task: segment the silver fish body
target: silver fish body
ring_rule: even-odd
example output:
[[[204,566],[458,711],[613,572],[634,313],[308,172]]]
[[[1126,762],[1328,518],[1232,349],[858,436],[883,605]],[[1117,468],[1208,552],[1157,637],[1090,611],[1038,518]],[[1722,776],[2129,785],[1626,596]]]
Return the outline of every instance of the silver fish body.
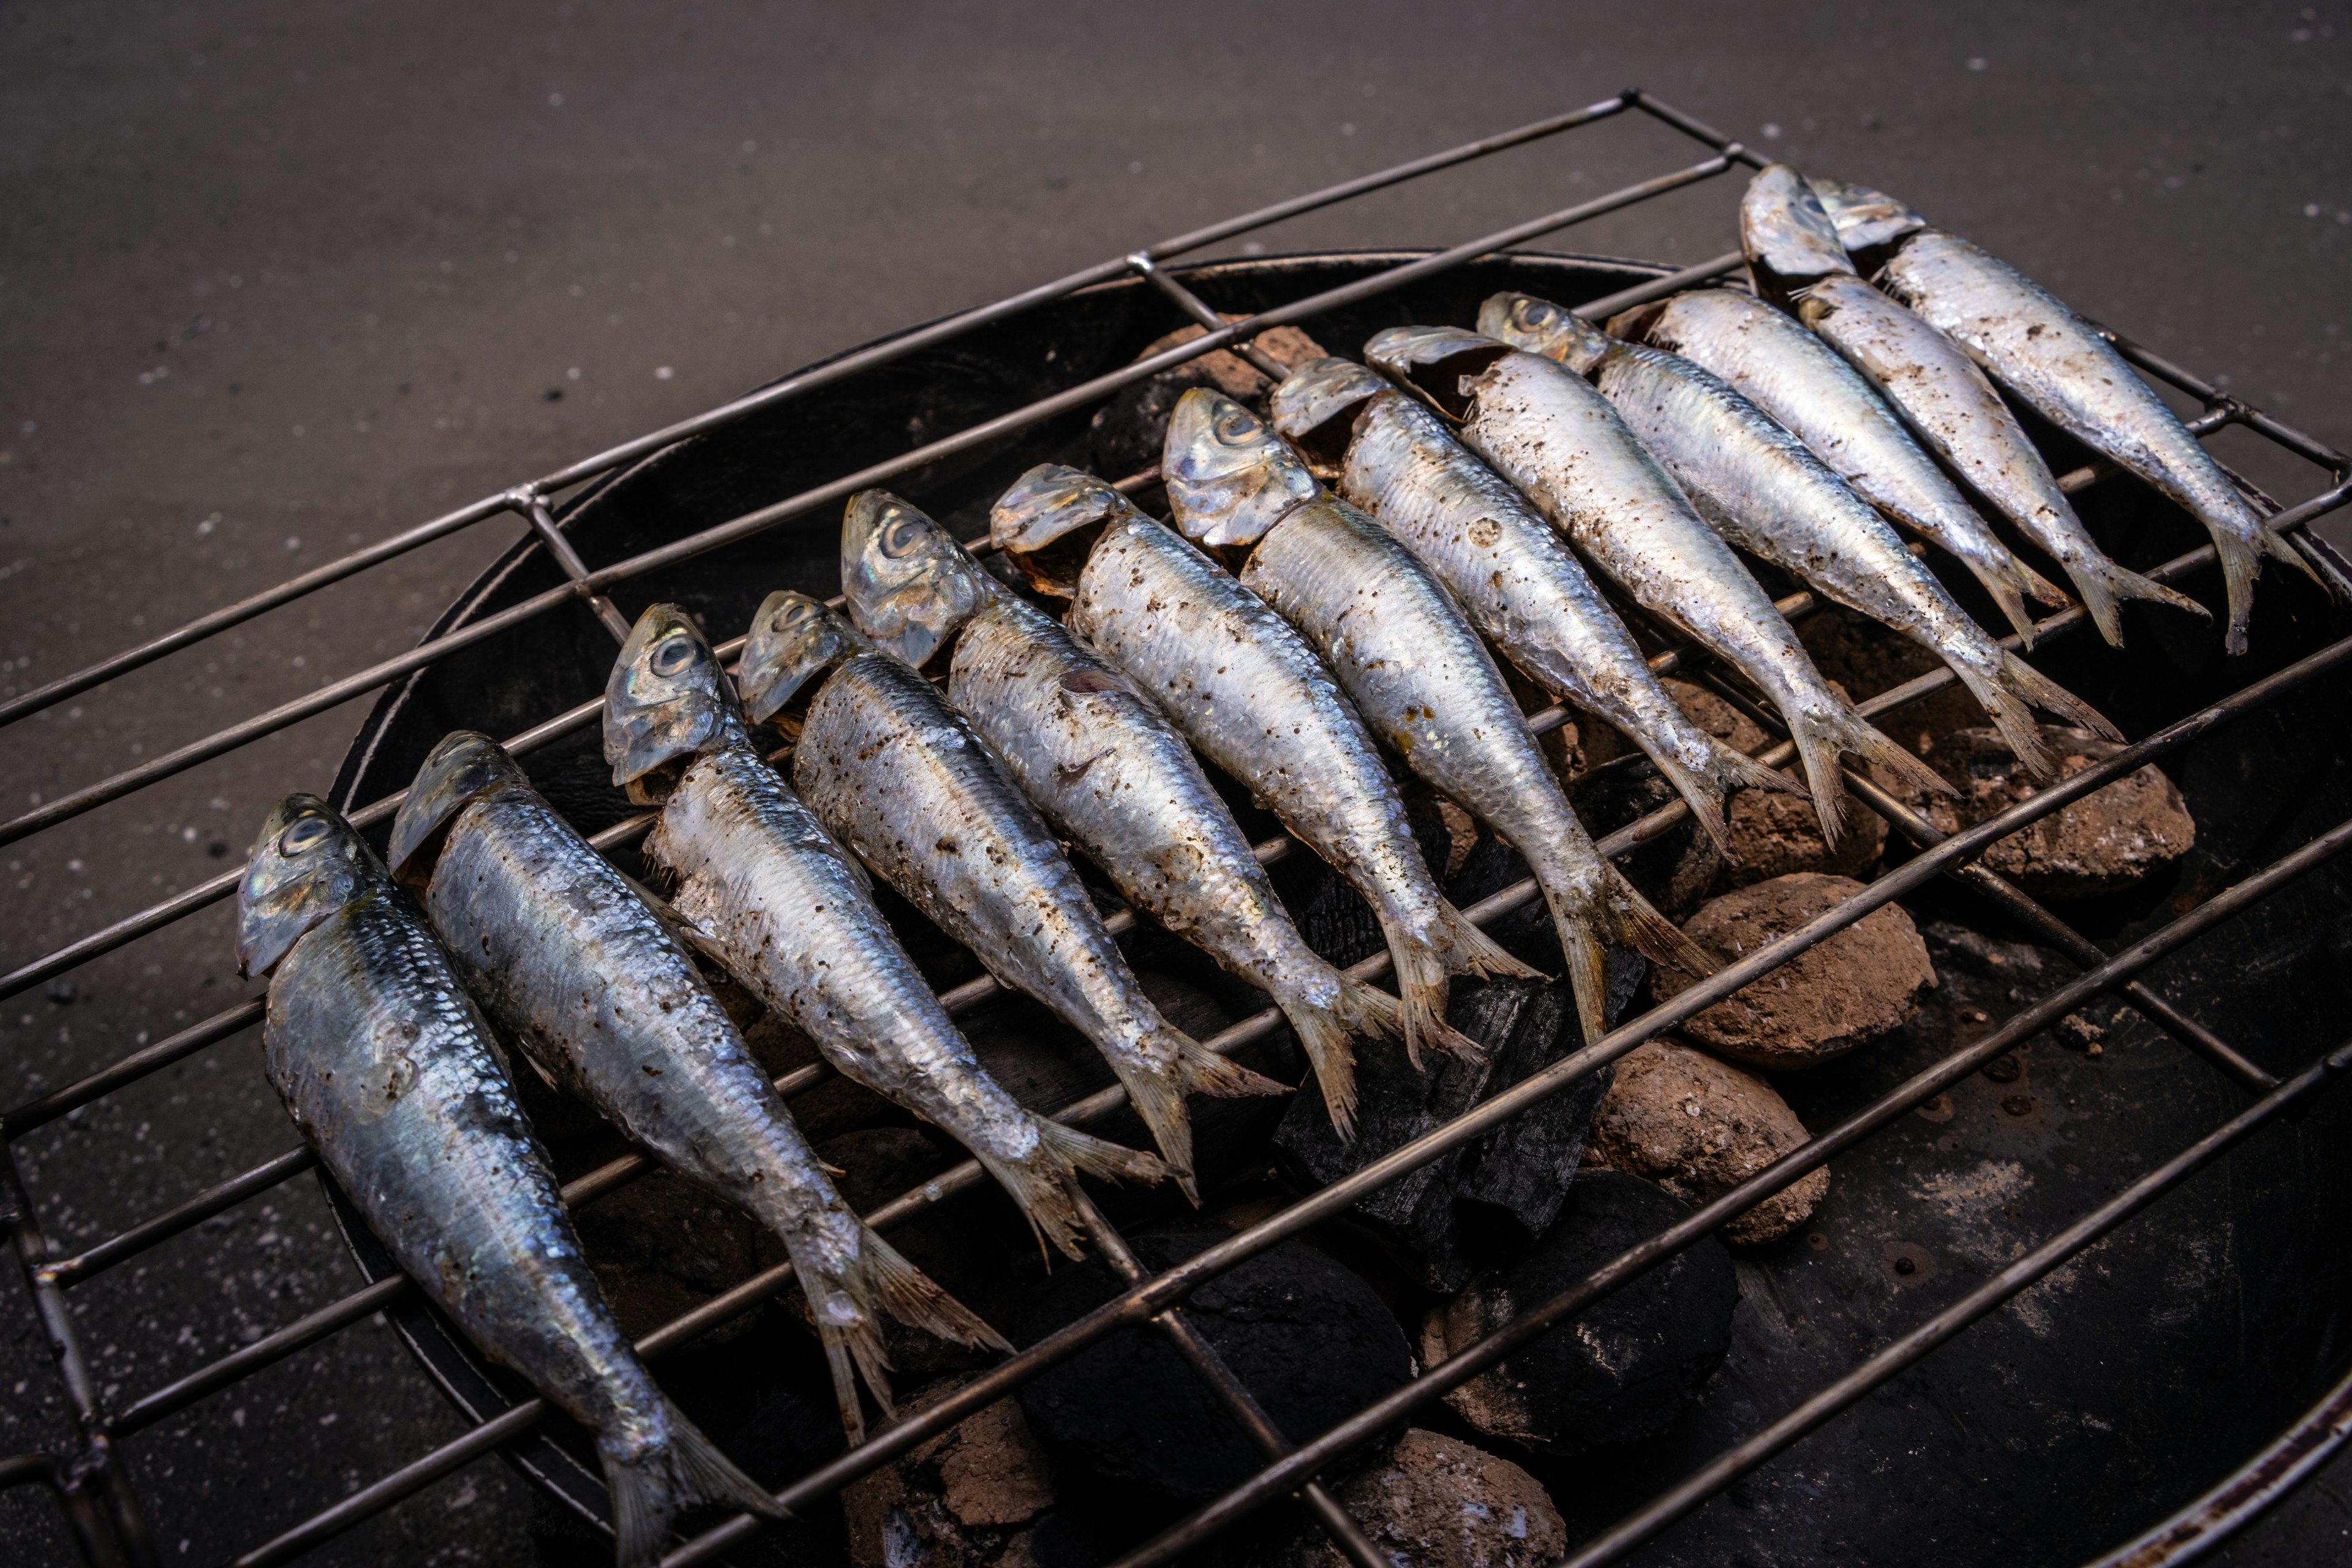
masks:
[[[1678,354],[1720,377],[1797,437],[1874,507],[1959,560],[1980,583],[2030,647],[2033,626],[2026,600],[2063,606],[2067,596],[2014,555],[1859,372],[1792,317],[1748,295],[1725,289],[1689,291],[1612,321],[1611,332]],[[1496,296],[1480,314],[1480,331],[1505,337],[1489,316],[1512,314],[1525,296]]]
[[[1451,974],[1525,971],[1446,903],[1419,850],[1401,798],[1363,722],[1314,651],[1281,616],[1175,532],[1137,512],[1096,481],[1106,522],[1078,575],[1068,623],[1085,647],[1134,681],[1206,758],[1234,777],[1368,900],[1396,964],[1407,1050],[1417,1063],[1423,1042],[1468,1053],[1477,1048],[1444,1021]]]
[[[604,1301],[563,1205],[556,1179],[515,1097],[498,1043],[434,934],[349,827],[316,799],[294,795],[270,815],[240,904],[247,931],[278,918],[268,884],[299,882],[313,863],[340,858],[331,878],[341,886],[278,932],[264,1031],[265,1071],[305,1137],[405,1272],[486,1353],[524,1375],[548,1400],[593,1431],[613,1496],[622,1568],[641,1568],[656,1560],[675,1510],[696,1499],[776,1512],[772,1500],[716,1451],[656,1388]]]
[[[1367,362],[1419,392],[1465,363],[1481,367],[1461,377],[1453,399],[1464,442],[1525,495],[1574,545],[1638,602],[1746,673],[1774,701],[1797,746],[1824,835],[1834,843],[1841,832],[1843,791],[1837,759],[1841,752],[1855,752],[1906,773],[1919,770],[1917,761],[1872,728],[1826,683],[1772,602],[1597,389],[1564,363],[1467,332],[1400,327],[1381,332],[1366,348]]]
[[[1181,1185],[1194,1191],[1187,1091],[1232,1094],[1279,1091],[1280,1087],[1204,1048],[1165,1020],[1142,990],[1055,837],[962,716],[924,678],[895,658],[877,651],[852,656],[835,669],[812,703],[793,762],[794,786],[835,835],[874,871],[982,961],[1000,982],[1045,1004],[1095,1045],[1112,1067]]]
[[[1718,846],[1727,840],[1725,796],[1736,786],[1796,791],[1788,776],[1752,762],[1692,721],[1677,706],[1563,538],[1511,486],[1464,447],[1438,416],[1360,366],[1328,359],[1302,365],[1274,394],[1275,424],[1286,436],[1306,439],[1335,419],[1346,420],[1345,447],[1334,464],[1335,489],[1413,552],[1451,592],[1468,619],[1523,673],[1550,692],[1601,717],[1634,741],[1674,783]],[[1360,377],[1353,399],[1341,399],[1335,384]]]
[[[1895,628],[1943,659],[1992,718],[2016,755],[2034,772],[2046,776],[2055,768],[2030,710],[2039,705],[2114,739],[2121,739],[2096,712],[2003,649],[1966,615],[1878,513],[1794,437],[1718,377],[1665,350],[1615,342],[1585,326],[1594,383],[1720,534],[1749,553],[1780,565],[1832,599]]]
[[[1155,706],[1079,647],[1055,620],[997,585],[942,529],[902,518],[858,541],[845,541],[845,591],[858,628],[919,651],[953,640],[947,689],[950,702],[971,720],[1014,782],[1055,827],[1106,871],[1131,905],[1272,996],[1290,1021],[1313,1065],[1334,1124],[1348,1135],[1355,1100],[1351,1035],[1394,1029],[1395,1000],[1351,979],[1313,952],[1282,907],[1250,844],[1186,743]]]
[[[1500,672],[1444,589],[1404,546],[1345,501],[1327,497],[1295,509],[1259,542],[1244,568],[1242,583],[1291,621],[1320,652],[1368,723],[1432,785],[1495,829],[1528,864],[1553,915],[1586,1038],[1596,1041],[1607,1031],[1605,941],[1664,961],[1713,966],[1601,857],[1573,811]]]
[[[2244,653],[2254,581],[2267,554],[2317,578],[2309,564],[2263,519],[2182,422],[2105,337],[2023,274],[1962,238],[1928,228],[1901,240],[1878,275],[1878,286],[1959,345],[1971,359],[2052,423],[2178,502],[2208,528],[2223,565],[2229,611],[2228,652]]]
[[[1978,492],[2063,567],[2102,636],[2120,647],[2119,598],[2143,598],[2206,614],[2195,602],[2120,566],[2105,554],[2078,518],[2050,468],[1984,374],[1950,338],[1856,276],[1819,203],[1794,171],[1776,164],[1758,174],[1742,203],[1743,237],[1762,287],[1786,300],[1800,321],[1831,345],[1885,396],[1924,443]]]
[[[656,605],[641,617],[607,698],[610,709],[659,709],[687,693],[707,696],[731,720],[689,738],[686,752],[622,752],[615,765],[642,778],[658,767],[683,763],[644,849],[670,879],[675,908],[729,956],[728,970],[814,1042],[838,1071],[937,1125],[961,1142],[1010,1194],[1044,1238],[1075,1258],[1082,1226],[1064,1183],[1074,1169],[1113,1177],[1158,1179],[1159,1162],[1034,1116],[989,1076],[876,907],[864,870],[830,837],[819,818],[749,743],[708,647],[681,611]],[[608,755],[616,737],[662,725],[607,726]]]
[[[460,731],[435,749],[394,827],[396,857],[414,805],[441,818],[418,863],[395,868],[424,883],[424,908],[478,1005],[541,1068],[669,1167],[751,1215],[784,1241],[834,1373],[837,1398],[853,1444],[865,1429],[851,1371],[854,1363],[888,1413],[887,1362],[877,1313],[886,1310],[961,1344],[1008,1346],[863,1225],[842,1198],[682,943],[635,889],[532,789],[520,771],[489,738]],[[487,780],[454,801],[435,785],[454,773],[457,788]]]

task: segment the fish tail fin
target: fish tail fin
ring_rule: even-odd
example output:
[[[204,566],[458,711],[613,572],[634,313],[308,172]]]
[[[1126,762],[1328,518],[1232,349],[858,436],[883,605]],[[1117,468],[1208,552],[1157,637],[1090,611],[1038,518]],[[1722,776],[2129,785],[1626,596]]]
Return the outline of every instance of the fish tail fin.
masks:
[[[892,1415],[887,1380],[887,1361],[883,1356],[879,1336],[869,1318],[853,1325],[829,1321],[821,1315],[813,1320],[827,1365],[847,1443],[854,1447],[865,1442],[864,1415],[856,1385],[858,1373],[863,1373],[886,1416]]]
[[[1150,1185],[1176,1173],[1152,1154],[1106,1141],[1041,1117],[1032,1121],[1040,1137],[1039,1147],[1021,1162],[1008,1162],[974,1151],[983,1164],[1014,1199],[1043,1247],[1048,1243],[1073,1259],[1082,1257],[1082,1222],[1064,1180],[1071,1171],[1115,1182],[1138,1181]]]
[[[1188,1086],[1181,1059],[1163,1066],[1154,1063],[1114,1064],[1129,1100],[1183,1194],[1197,1207],[1200,1202],[1194,1169],[1192,1128],[1184,1099]]]
[[[2004,650],[2001,682],[2025,701],[2072,724],[2112,741],[2124,741],[2123,733],[2097,710],[2016,656]]]
[[[862,1231],[856,1279],[867,1297],[900,1321],[937,1337],[971,1348],[989,1348],[1011,1353],[1015,1348],[986,1321],[941,1288],[869,1227]]]
[[[1423,1044],[1474,1061],[1483,1059],[1484,1050],[1474,1040],[1455,1030],[1444,1020],[1452,974],[1467,964],[1453,962],[1453,953],[1383,921],[1387,942],[1395,967],[1399,991],[1399,1026],[1410,1063],[1418,1072],[1423,1067],[1421,1049]]]
[[[2087,611],[2104,638],[2113,647],[2124,646],[2117,602],[2126,599],[2137,599],[2168,605],[2210,619],[2210,611],[2196,600],[2120,565],[2103,554],[2069,563],[2068,570]],[[2219,547],[2233,610],[2232,626],[2237,644],[2231,651],[2242,651],[2242,631],[2233,609],[2242,600],[2250,606],[2254,558],[2251,550],[2240,547],[2240,567],[2244,573],[2242,591],[2230,549]]]
[[[2044,740],[2028,700],[2003,679],[1955,663],[1954,672],[1989,715],[2013,755],[2035,776],[2047,778],[2056,771],[2056,761]]]
[[[2035,637],[2035,621],[2026,604],[2028,597],[2054,607],[2071,603],[2069,596],[2011,553],[2000,560],[1971,559],[1966,563],[2030,651]]]
[[[1727,803],[1730,793],[1742,787],[1806,796],[1805,786],[1787,774],[1760,763],[1701,730],[1696,731],[1706,742],[1706,762],[1694,768],[1663,746],[1648,754],[1689,806],[1696,821],[1727,861],[1736,859],[1730,847],[1727,826]]]
[[[735,1507],[773,1519],[790,1516],[773,1496],[737,1468],[673,1405],[667,1410],[668,1436],[665,1443],[640,1446],[631,1454],[599,1440],[600,1458],[612,1504],[618,1568],[656,1568],[678,1510],[697,1502]]]
[[[1353,1142],[1356,1104],[1355,1062],[1347,997],[1343,994],[1339,1002],[1328,1005],[1297,997],[1284,999],[1279,1003],[1308,1059],[1334,1129],[1343,1142]]]
[[[2254,587],[2260,575],[2264,553],[2277,553],[2320,581],[2309,566],[2286,541],[2266,527],[2259,527],[2262,540],[2211,531],[2224,576],[2228,619],[2224,647],[2230,655],[2242,655],[2247,651],[2249,625]]]
[[[1795,704],[1783,705],[1783,713],[1807,776],[1826,843],[1833,848],[1842,835],[1843,794],[1839,758],[1849,752],[1881,765],[1887,773],[1916,788],[1937,794],[1955,794],[1953,787],[1914,755],[1879,731],[1845,703],[1824,709],[1806,709]]]
[[[1603,882],[1598,892],[1579,889],[1553,901],[1555,922],[1585,1040],[1596,1043],[1607,1031],[1606,944],[1612,942],[1660,963],[1670,964],[1699,975],[1714,973],[1716,963],[1652,906],[1613,865],[1602,860]]]
[[[2262,552],[2298,569],[2334,600],[2338,596],[2336,589],[2294,545],[2292,540],[2266,523],[2259,524],[2258,537]]]

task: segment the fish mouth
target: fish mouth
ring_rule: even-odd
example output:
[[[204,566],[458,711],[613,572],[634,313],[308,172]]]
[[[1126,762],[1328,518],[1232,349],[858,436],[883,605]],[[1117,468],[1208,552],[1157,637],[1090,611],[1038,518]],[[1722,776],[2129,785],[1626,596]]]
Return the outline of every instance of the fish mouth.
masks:
[[[1124,495],[1101,479],[1066,465],[1041,464],[1025,472],[991,508],[991,542],[1020,568],[1030,584],[1039,594],[1064,600],[1076,597],[1080,572],[1101,534],[1116,521],[1145,515]]]
[[[788,708],[802,709],[823,683],[813,679],[873,645],[856,626],[828,605],[805,594],[786,590],[771,594],[755,613],[738,667],[737,681],[747,720],[756,724],[776,721]]]
[[[1806,183],[1829,216],[1842,243],[1850,255],[1876,250],[1928,226],[1923,216],[1895,198],[1882,192],[1849,182],[1813,176]]]
[[[1270,413],[1272,426],[1302,456],[1314,478],[1328,484],[1337,480],[1362,407],[1374,398],[1391,390],[1384,380],[1368,367],[1333,356],[1300,363],[1271,394]]]
[[[266,816],[239,886],[236,947],[239,976],[250,978],[269,973],[303,935],[385,874],[370,849],[341,815],[318,796],[297,793],[281,799]]]
[[[1453,424],[1463,423],[1475,397],[1466,385],[1513,351],[1511,345],[1480,332],[1452,327],[1405,326],[1384,329],[1365,343],[1365,361],[1389,378],[1407,387]]]
[[[948,645],[995,587],[960,543],[919,509],[882,490],[868,490],[853,497],[845,512],[841,564],[845,595],[856,626],[885,650],[919,669]]]
[[[1477,319],[1477,331],[1516,348],[1558,361],[1580,374],[1588,374],[1612,347],[1610,336],[1565,308],[1534,296],[1505,291],[1490,297],[1482,304]]]
[[[427,757],[411,784],[393,825],[387,856],[388,866],[396,879],[414,884],[428,879],[447,828],[466,806],[489,791],[515,788],[530,791],[528,776],[498,742],[483,732],[461,730],[446,736]]]
[[[1783,307],[1808,284],[1833,274],[1856,274],[1856,268],[1822,203],[1793,166],[1776,163],[1756,174],[1739,205],[1742,247],[1760,293]]]
[[[743,735],[743,721],[734,691],[697,621],[679,605],[658,603],[647,608],[635,623],[608,680],[604,718],[604,750],[616,786],[629,786],[634,798],[647,793],[639,783],[666,763],[687,760]]]
[[[1194,387],[1180,397],[1167,427],[1161,469],[1177,530],[1195,543],[1213,549],[1247,546],[1261,539],[1292,510],[1322,494],[1322,487],[1271,426],[1232,399],[1205,387]]]

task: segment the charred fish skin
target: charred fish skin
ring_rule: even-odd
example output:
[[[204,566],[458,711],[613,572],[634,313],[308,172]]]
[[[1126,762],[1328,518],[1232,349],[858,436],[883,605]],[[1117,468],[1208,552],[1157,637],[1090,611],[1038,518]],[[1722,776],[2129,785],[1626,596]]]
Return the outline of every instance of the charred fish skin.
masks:
[[[1931,542],[1962,563],[1990,595],[2030,649],[2035,634],[2027,599],[2059,607],[2071,602],[2064,594],[2020,559],[1975,510],[1867,381],[1822,341],[1789,315],[1745,293],[1714,289],[1689,291],[1611,320],[1611,334],[1681,355],[1721,378],[1796,437],[1877,510]],[[1513,334],[1538,329],[1549,313],[1567,314],[1549,302],[1508,293],[1491,297],[1479,312],[1479,331],[1539,353],[1550,352]]]
[[[2060,428],[2141,479],[2190,512],[2210,533],[2224,571],[2229,613],[2226,651],[2243,654],[2253,587],[2265,554],[2288,563],[2319,582],[2316,573],[2263,519],[2182,422],[2109,342],[2079,315],[2018,270],[1963,238],[1924,226],[1893,241],[1894,250],[1876,276],[1878,287],[1956,342],[1976,363]]]
[[[1104,869],[1130,904],[1275,998],[1297,1033],[1314,1068],[1335,1126],[1349,1135],[1354,1101],[1352,1034],[1394,1030],[1395,1000],[1349,978],[1312,951],[1281,906],[1246,837],[1186,744],[1158,709],[1105,665],[1085,653],[1055,620],[996,584],[946,531],[908,508],[864,538],[843,573],[848,606],[860,629],[927,658],[951,639],[948,698],[974,724],[1012,778],[1053,826]]]
[[[279,803],[264,824],[239,900],[240,952],[245,973],[272,972],[264,1026],[265,1072],[308,1142],[411,1279],[486,1353],[525,1376],[547,1399],[593,1432],[614,1506],[620,1568],[646,1568],[656,1560],[677,1510],[699,1500],[778,1514],[773,1500],[717,1451],[656,1386],[605,1304],[573,1230],[552,1172],[516,1099],[496,1039],[431,931],[356,835],[323,801],[299,794]]]
[[[538,795],[520,768],[488,736],[459,731],[436,747],[411,790],[394,827],[394,872],[423,884],[423,906],[478,1004],[545,1071],[669,1167],[757,1218],[785,1243],[831,1368],[850,1442],[863,1441],[864,1426],[851,1368],[862,1373],[886,1414],[891,1409],[878,1313],[887,1310],[916,1326],[968,1346],[1005,1342],[910,1265],[851,1212],[683,945],[629,883]]]
[[[974,953],[1003,984],[1039,1000],[1093,1043],[1109,1062],[1188,1195],[1194,1191],[1187,1093],[1279,1092],[1280,1087],[1207,1050],[1166,1021],[1142,990],[1053,834],[1008,778],[967,720],[914,669],[878,650],[845,660],[816,695],[793,760],[794,786],[832,832],[872,870]]]
[[[1319,494],[1283,513],[1254,542],[1241,582],[1291,622],[1320,654],[1367,722],[1432,785],[1490,826],[1528,861],[1552,913],[1588,1040],[1606,1033],[1605,943],[1612,942],[1670,962],[1707,962],[1602,858],[1571,808],[1499,670],[1445,590],[1404,545],[1345,500]],[[1223,468],[1245,462],[1306,476],[1305,466],[1273,430],[1215,392],[1198,387],[1183,395],[1171,418],[1163,472],[1177,475],[1212,457]],[[1231,520],[1180,482],[1171,486],[1178,527],[1185,532],[1231,531]]]
[[[607,755],[625,780],[643,780],[682,763],[644,850],[674,882],[669,896],[679,912],[730,955],[729,971],[814,1041],[836,1070],[940,1127],[963,1143],[1014,1199],[1043,1240],[1076,1258],[1082,1224],[1064,1183],[1074,1169],[1116,1179],[1158,1180],[1160,1162],[1033,1115],[989,1076],[876,907],[863,870],[830,837],[814,814],[751,746],[723,674],[694,622],[675,605],[655,605],[639,618],[608,690]],[[663,709],[717,714],[696,726],[665,722]]]
[[[1722,380],[1688,361],[1660,349],[1616,342],[1570,317],[1558,330],[1583,335],[1582,349],[1567,363],[1587,362],[1594,383],[1720,534],[1749,553],[1774,563],[1837,602],[1887,625],[1942,658],[1991,717],[2017,757],[2044,777],[2055,769],[2031,710],[2037,705],[2118,740],[2106,720],[1998,645],[1969,618],[1873,508],[1790,433]],[[1920,766],[1913,780],[1923,784],[1930,771]]]
[[[1301,365],[1273,394],[1274,423],[1314,461],[1318,433],[1344,427],[1324,444],[1346,443],[1331,467],[1339,494],[1370,515],[1420,558],[1453,595],[1474,626],[1528,677],[1554,694],[1606,720],[1639,744],[1675,785],[1720,848],[1727,844],[1725,797],[1736,786],[1803,793],[1789,776],[1753,762],[1693,722],[1676,705],[1564,540],[1515,489],[1457,442],[1440,418],[1362,366],[1327,358]]]
[[[1520,967],[1447,904],[1429,871],[1372,738],[1327,668],[1288,623],[1185,540],[1135,510],[1098,479],[1064,468],[1035,478],[1028,507],[999,513],[996,534],[1042,551],[1071,520],[1102,528],[1076,576],[1067,624],[1083,647],[1129,678],[1205,757],[1243,783],[1298,837],[1342,875],[1371,905],[1397,965],[1403,1039],[1415,1064],[1423,1043],[1475,1054],[1476,1046],[1444,1022],[1450,975],[1468,972],[1517,973]]]
[[[1979,368],[1952,340],[1857,276],[1825,212],[1795,170],[1776,163],[1759,173],[1742,201],[1742,238],[1761,290],[1786,302],[1802,323],[1829,343],[1883,394],[1922,441],[2065,570],[2087,612],[2109,644],[2122,646],[2118,600],[2139,597],[2208,615],[2198,603],[2120,566],[2103,552],[2075,513],[2047,465]]]
[[[1842,751],[1855,752],[1907,773],[1917,761],[1867,724],[1824,680],[1772,602],[1596,388],[1562,363],[1456,329],[1391,328],[1377,335],[1366,346],[1367,363],[1461,421],[1462,441],[1512,484],[1590,560],[1640,604],[1741,669],[1772,699],[1796,743],[1824,836],[1833,845],[1841,835],[1843,794],[1837,759]]]

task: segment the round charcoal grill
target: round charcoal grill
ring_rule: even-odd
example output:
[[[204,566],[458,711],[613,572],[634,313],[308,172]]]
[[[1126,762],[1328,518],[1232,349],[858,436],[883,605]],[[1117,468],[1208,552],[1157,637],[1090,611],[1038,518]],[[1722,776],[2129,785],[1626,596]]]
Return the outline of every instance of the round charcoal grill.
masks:
[[[1710,981],[1489,1096],[1455,1121],[1318,1193],[1267,1194],[1269,1112],[1197,1102],[1205,1184],[1274,1213],[1157,1278],[1134,1273],[1120,1232],[1181,1218],[1171,1194],[1099,1194],[1095,1239],[1131,1285],[1118,1300],[844,1457],[830,1409],[797,1394],[792,1354],[760,1349],[788,1271],[755,1259],[643,1342],[667,1387],[713,1434],[763,1431],[788,1503],[810,1507],[1107,1331],[1155,1316],[1216,1387],[1221,1368],[1171,1311],[1192,1287],[1288,1234],[1342,1232],[1351,1205],[1571,1084],[1872,908],[1897,898],[1931,939],[1942,984],[1916,1023],[1839,1064],[1779,1082],[1815,1142],[1681,1223],[1328,1433],[1264,1434],[1283,1460],[1203,1509],[1148,1513],[1104,1555],[1125,1568],[1168,1562],[1296,1495],[1363,1568],[1386,1561],[1311,1477],[1483,1365],[1827,1159],[1833,1185],[1803,1234],[1740,1257],[1732,1352],[1695,1407],[1660,1438],[1561,1460],[1523,1455],[1569,1521],[1572,1562],[2181,1562],[2231,1530],[2330,1453],[2352,1418],[2352,1353],[2336,1323],[2352,1293],[2345,1105],[2325,1092],[2352,1057],[2342,1032],[2347,900],[2330,857],[2352,842],[2345,628],[2321,596],[2273,572],[2258,600],[2250,658],[2224,659],[2213,629],[2183,617],[2135,617],[2128,654],[2105,648],[2071,612],[2050,622],[2035,660],[2139,743],[1947,843],[1862,780],[1859,803],[1891,817],[1886,864],[1868,891]],[[397,548],[507,510],[532,524],[407,657],[326,689],[335,699],[389,683],[336,780],[336,804],[378,828],[429,747],[455,727],[509,737],[547,798],[625,862],[646,822],[607,782],[593,717],[619,633],[646,603],[681,602],[724,640],[774,588],[836,592],[839,500],[884,482],[968,539],[1014,475],[1047,459],[1104,468],[1103,400],[1198,353],[1291,320],[1338,353],[1393,322],[1465,321],[1497,288],[1608,309],[1731,271],[1736,256],[1688,269],[1502,248],[1599,212],[1759,161],[1666,105],[1632,95],[1303,199],[812,367],[721,410],[415,530]],[[239,1562],[285,1562],[493,1450],[592,1522],[606,1503],[587,1445],[425,1309],[329,1182],[364,1289],[165,1387],[100,1402],[64,1302],[74,1284],[310,1166],[298,1150],[71,1258],[52,1256],[12,1158],[5,1166],[21,1260],[84,1422],[81,1450],[0,1461],[0,1483],[48,1483],[90,1562],[153,1557],[134,1481],[137,1431],[381,1309],[474,1429],[259,1545]],[[1160,269],[1156,259],[1368,188],[1637,110],[1711,144],[1706,162],[1450,252],[1344,252]],[[2195,851],[2131,894],[2048,910],[1971,867],[1987,842],[2149,761],[2173,777],[2199,826]],[[1125,1115],[1090,1060],[901,907],[886,904],[984,1053],[1027,1050],[1041,1109]],[[2095,534],[2120,561],[2217,601],[2210,552],[2191,520],[2036,427]],[[1016,1285],[1036,1264],[1008,1205],[949,1155],[950,1170],[872,1209],[877,1226],[950,1224]],[[1133,950],[1229,1020],[1208,1043],[1279,1063],[1286,1044],[1255,1001],[1177,942],[1139,929]],[[250,1002],[5,1115],[8,1141],[256,1022]],[[2273,521],[2294,529],[2352,497],[2341,457],[2127,344],[2141,365],[2207,403],[2201,429],[2238,422],[2330,469],[2329,487]],[[593,1249],[595,1203],[637,1182],[643,1163],[553,1112],[544,1128]],[[1680,809],[1622,782],[1578,795],[1604,850],[1647,854],[1688,830]],[[4,722],[397,551],[383,546],[0,709]],[[314,710],[322,696],[0,826],[16,838]],[[232,875],[18,967],[0,990],[22,989],[226,894]],[[679,1563],[824,1551],[819,1538],[761,1536],[742,1518],[705,1530],[672,1556]],[[1509,878],[1460,894],[1475,919],[1508,922],[1531,896]],[[1176,325],[1249,317],[1137,368],[1137,354]],[[1946,683],[1931,675],[1872,699],[1864,711],[1892,712]],[[1320,870],[1303,854],[1276,866],[1294,909]],[[2078,1016],[2104,1031],[2097,1055],[2066,1045],[2051,1026]],[[826,1070],[801,1064],[782,1080],[788,1094],[821,1093]],[[1783,583],[1792,618],[1817,606]]]

